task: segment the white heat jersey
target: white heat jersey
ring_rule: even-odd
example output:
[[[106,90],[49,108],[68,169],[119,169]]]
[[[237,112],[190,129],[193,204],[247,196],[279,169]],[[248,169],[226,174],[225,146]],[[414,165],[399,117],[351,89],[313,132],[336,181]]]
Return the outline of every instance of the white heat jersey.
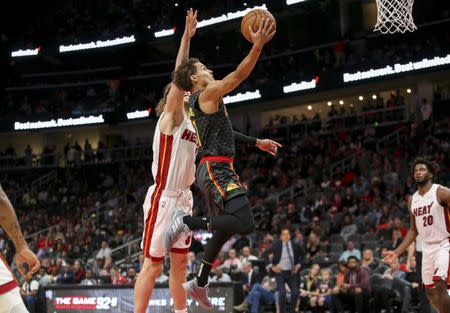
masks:
[[[152,173],[155,183],[161,190],[180,191],[188,189],[195,182],[195,162],[197,146],[197,137],[196,132],[189,118],[185,117],[180,125],[172,135],[166,135],[161,133],[159,127],[160,122],[163,115],[161,115],[156,126],[153,142],[153,154]]]
[[[445,240],[449,240],[450,236],[450,215],[449,208],[444,207],[437,201],[437,189],[441,186],[438,184],[433,184],[429,191],[425,195],[421,196],[417,190],[412,197],[411,208],[411,213],[415,218],[416,226],[419,234],[424,244],[429,244],[440,243]]]
[[[10,285],[14,285],[16,288],[17,284],[15,278],[12,273],[6,261],[0,253],[0,294],[10,290],[12,288],[6,288]]]

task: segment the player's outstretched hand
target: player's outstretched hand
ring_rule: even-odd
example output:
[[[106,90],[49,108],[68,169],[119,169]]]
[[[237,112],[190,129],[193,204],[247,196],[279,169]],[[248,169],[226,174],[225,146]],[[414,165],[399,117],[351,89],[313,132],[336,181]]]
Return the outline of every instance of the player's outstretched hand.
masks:
[[[268,19],[267,18],[263,18],[260,23],[258,30],[255,33],[250,25],[249,28],[249,32],[251,39],[251,40],[256,47],[261,48],[264,46],[263,45],[272,39],[276,32],[274,23]]]
[[[397,256],[395,252],[393,251],[386,251],[384,252],[383,253],[383,259],[380,261],[383,263],[389,265],[394,262],[397,258]]]
[[[185,34],[190,38],[192,38],[195,34],[197,26],[197,10],[194,11],[191,7],[187,12],[186,16],[185,29]]]
[[[259,149],[268,153],[274,156],[276,156],[278,151],[278,148],[283,146],[281,144],[275,141],[268,139],[257,139],[257,141],[256,145]]]
[[[39,260],[35,254],[27,247],[16,252],[15,259],[16,265],[21,275],[24,276],[29,273],[33,273],[32,274],[36,273],[39,269],[41,265]],[[27,268],[28,266],[28,270],[27,272]]]

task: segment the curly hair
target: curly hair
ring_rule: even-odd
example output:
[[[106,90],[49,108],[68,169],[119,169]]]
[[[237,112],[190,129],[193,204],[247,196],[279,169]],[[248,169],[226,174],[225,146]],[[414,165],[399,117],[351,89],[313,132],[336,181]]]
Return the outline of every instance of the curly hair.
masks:
[[[418,157],[411,163],[410,170],[411,175],[414,175],[414,170],[416,166],[416,165],[421,164],[425,165],[430,173],[432,173],[434,177],[436,176],[438,172],[440,167],[438,163],[434,161],[428,159],[424,157]]]
[[[193,84],[190,78],[190,76],[196,74],[197,72],[196,63],[197,63],[201,62],[196,58],[189,58],[181,63],[173,73],[173,77],[174,83],[177,87],[186,91],[191,91],[193,87]]]

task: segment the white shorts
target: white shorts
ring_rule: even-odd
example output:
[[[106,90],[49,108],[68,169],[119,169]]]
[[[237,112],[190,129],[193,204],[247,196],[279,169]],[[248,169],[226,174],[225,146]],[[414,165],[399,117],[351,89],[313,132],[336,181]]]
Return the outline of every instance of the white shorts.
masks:
[[[433,288],[435,284],[435,281],[439,281],[441,280],[446,281],[449,285],[449,278],[450,242],[448,238],[440,243],[432,244],[423,243],[422,250],[422,280],[425,288]]]
[[[184,191],[164,191],[159,192],[155,191],[154,185],[149,188],[143,205],[144,215],[144,232],[141,244],[145,257],[151,258],[152,261],[159,262],[163,261],[164,257],[167,252],[164,248],[163,243],[163,233],[165,229],[170,221],[171,212],[176,208],[184,210],[187,214],[192,215],[193,199],[192,193],[189,189]],[[180,238],[173,246],[170,251],[174,253],[188,253],[191,241],[191,236]]]
[[[22,312],[29,312],[26,309],[21,297],[19,288],[17,287],[5,293],[0,295],[0,313]]]

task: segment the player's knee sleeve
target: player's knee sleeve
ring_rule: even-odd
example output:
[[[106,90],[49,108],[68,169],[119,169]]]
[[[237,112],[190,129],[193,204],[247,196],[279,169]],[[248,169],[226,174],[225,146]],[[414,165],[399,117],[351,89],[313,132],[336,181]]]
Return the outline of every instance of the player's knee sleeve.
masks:
[[[230,200],[224,205],[229,205],[235,207],[239,207],[239,209],[233,214],[238,220],[239,225],[237,225],[237,233],[242,235],[249,234],[255,231],[256,226],[253,215],[248,203],[247,199],[245,195],[241,195]]]

